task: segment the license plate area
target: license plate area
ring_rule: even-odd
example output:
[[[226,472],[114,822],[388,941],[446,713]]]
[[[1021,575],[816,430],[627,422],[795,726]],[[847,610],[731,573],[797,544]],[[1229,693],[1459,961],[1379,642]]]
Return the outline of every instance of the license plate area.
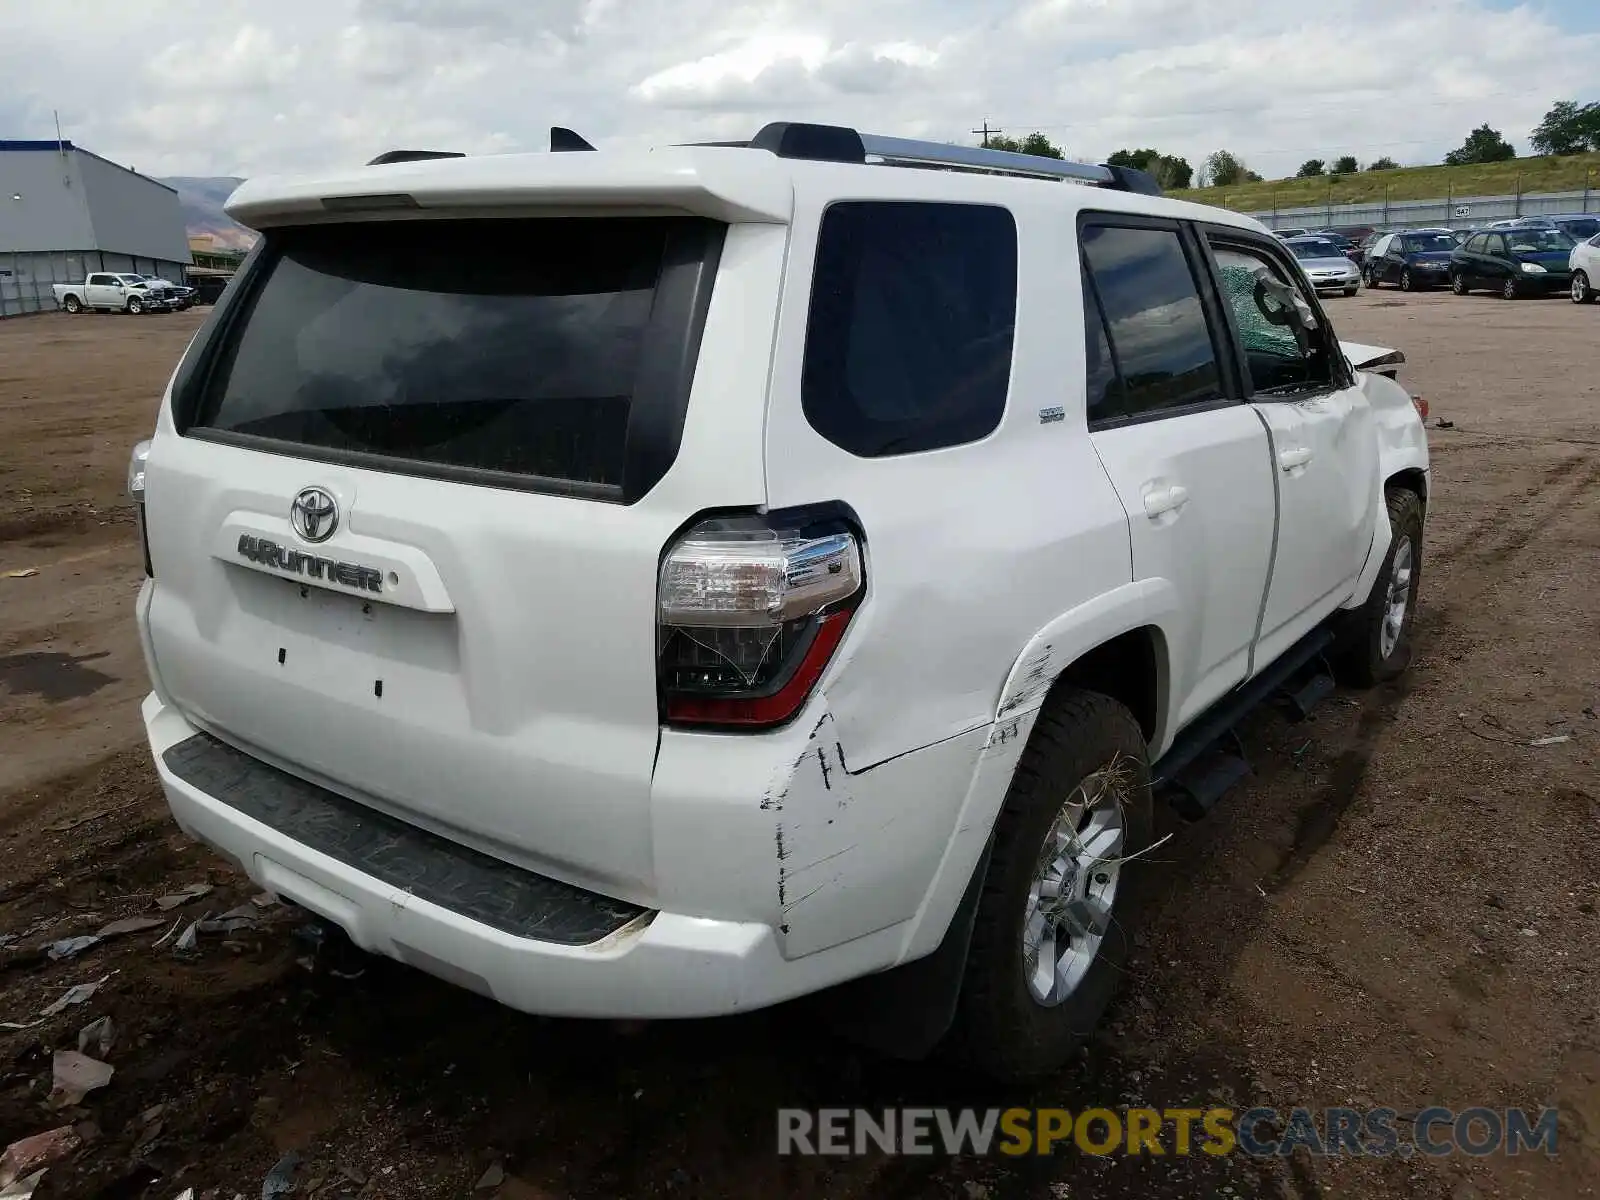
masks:
[[[287,678],[341,695],[357,690],[370,693],[377,682],[399,673],[459,676],[460,664],[456,616],[452,613],[426,613],[232,566],[227,568],[234,595],[238,637],[248,645],[248,653],[274,662]]]

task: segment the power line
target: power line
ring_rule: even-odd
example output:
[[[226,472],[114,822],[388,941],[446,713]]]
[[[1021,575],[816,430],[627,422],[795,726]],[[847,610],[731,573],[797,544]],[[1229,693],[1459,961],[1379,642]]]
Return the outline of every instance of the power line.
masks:
[[[1003,129],[990,127],[986,117],[983,122],[983,126],[979,129],[974,129],[970,131],[973,134],[981,134],[983,148],[989,148],[989,140],[991,136],[1003,133]]]

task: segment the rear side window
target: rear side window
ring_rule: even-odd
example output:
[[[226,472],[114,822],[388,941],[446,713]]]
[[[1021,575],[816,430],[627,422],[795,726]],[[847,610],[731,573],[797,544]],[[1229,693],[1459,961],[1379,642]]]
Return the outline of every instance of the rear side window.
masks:
[[[1085,225],[1080,233],[1084,265],[1099,298],[1122,383],[1124,416],[1134,416],[1216,400],[1222,396],[1217,358],[1198,287],[1176,229],[1101,225]]]
[[[1003,415],[1010,378],[1017,285],[1017,234],[1011,212],[1000,207],[907,202],[840,202],[826,209],[820,230],[809,311],[802,381],[802,405],[807,419],[822,436],[854,455],[876,457],[930,450],[975,441],[994,431]]]
[[[1111,353],[1103,314],[1089,280],[1084,279],[1086,390],[1086,419],[1091,424],[1098,424],[1122,415],[1121,385]]]
[[[286,444],[308,457],[498,485],[632,500],[655,483],[675,455],[722,226],[692,218],[553,218],[536,220],[354,223],[274,231],[241,310],[231,318],[204,379],[191,427],[223,436]]]

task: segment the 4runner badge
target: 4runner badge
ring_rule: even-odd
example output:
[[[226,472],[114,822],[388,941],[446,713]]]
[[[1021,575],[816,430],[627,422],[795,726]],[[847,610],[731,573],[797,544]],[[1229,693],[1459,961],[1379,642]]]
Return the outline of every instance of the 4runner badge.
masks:
[[[237,543],[237,554],[249,561],[275,569],[320,580],[325,579],[344,586],[380,594],[383,589],[381,570],[356,563],[342,562],[306,553],[280,545],[270,539],[242,532]]]
[[[305,540],[312,543],[320,543],[329,539],[338,527],[338,506],[331,493],[318,487],[309,487],[300,491],[293,500],[290,510],[290,522],[295,532]]]

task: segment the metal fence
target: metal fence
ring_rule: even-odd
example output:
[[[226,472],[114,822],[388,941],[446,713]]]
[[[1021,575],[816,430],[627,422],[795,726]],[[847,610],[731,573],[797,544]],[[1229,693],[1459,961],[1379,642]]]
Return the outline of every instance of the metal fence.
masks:
[[[1495,220],[1560,213],[1600,212],[1600,190],[1587,188],[1573,191],[1485,196],[1449,196],[1433,200],[1379,201],[1252,210],[1250,214],[1272,228],[1300,227],[1313,228],[1343,228],[1369,226],[1379,228],[1438,226],[1457,228],[1482,225]]]
[[[58,309],[53,290],[54,284],[83,283],[89,272],[106,271],[157,275],[175,282],[183,282],[185,266],[176,262],[97,251],[39,251],[35,252],[0,252],[0,318]]]

